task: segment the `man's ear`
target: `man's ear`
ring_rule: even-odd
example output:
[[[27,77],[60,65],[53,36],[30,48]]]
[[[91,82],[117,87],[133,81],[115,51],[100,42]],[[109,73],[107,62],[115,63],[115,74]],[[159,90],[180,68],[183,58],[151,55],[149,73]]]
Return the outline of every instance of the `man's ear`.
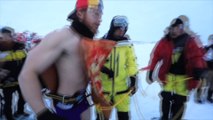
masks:
[[[82,9],[83,10],[77,10],[76,16],[77,14],[78,17],[80,22],[83,20],[84,16],[84,15],[86,11]]]

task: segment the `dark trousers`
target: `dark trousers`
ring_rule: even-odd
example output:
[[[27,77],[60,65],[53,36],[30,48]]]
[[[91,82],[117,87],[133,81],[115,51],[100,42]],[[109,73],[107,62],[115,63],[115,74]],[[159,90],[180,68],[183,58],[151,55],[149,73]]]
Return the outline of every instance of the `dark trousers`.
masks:
[[[207,95],[207,100],[212,103],[213,103],[213,97],[212,99],[213,93],[213,89],[212,91],[209,87]]]
[[[1,105],[0,110],[0,119],[3,115],[3,101],[4,99],[2,94],[0,94],[0,107]],[[1,88],[0,87],[0,89],[1,89]]]
[[[183,113],[185,109],[185,103],[187,98],[188,97],[179,95],[169,92],[162,91],[161,94],[162,99],[161,104],[161,111],[162,113],[161,120],[171,120],[169,119],[176,120],[181,120]]]
[[[129,120],[129,113],[127,112],[117,112],[118,118],[118,120]],[[96,120],[102,120],[103,116],[102,118],[99,113],[95,114],[97,115]]]
[[[19,95],[19,99],[17,105],[18,103],[18,108],[16,112],[18,114],[24,114],[24,110],[25,100],[24,101],[19,85],[17,88],[17,91]]]
[[[25,101],[24,101],[19,87],[17,86],[13,87],[8,87],[3,89],[4,100],[5,102],[3,111],[4,111],[5,116],[7,119],[8,120],[13,120],[12,107],[13,97],[12,99],[12,94],[17,90],[19,95],[18,104],[17,103],[18,107],[17,113],[19,114],[23,114],[24,112],[24,107]]]

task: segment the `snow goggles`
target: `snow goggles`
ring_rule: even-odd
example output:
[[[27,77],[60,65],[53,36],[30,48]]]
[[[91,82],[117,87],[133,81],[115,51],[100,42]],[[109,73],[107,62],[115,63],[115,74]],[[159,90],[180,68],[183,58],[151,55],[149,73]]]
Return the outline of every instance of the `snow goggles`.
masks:
[[[113,25],[115,27],[119,27],[126,28],[128,26],[127,17],[123,16],[116,16],[115,18],[114,16]]]

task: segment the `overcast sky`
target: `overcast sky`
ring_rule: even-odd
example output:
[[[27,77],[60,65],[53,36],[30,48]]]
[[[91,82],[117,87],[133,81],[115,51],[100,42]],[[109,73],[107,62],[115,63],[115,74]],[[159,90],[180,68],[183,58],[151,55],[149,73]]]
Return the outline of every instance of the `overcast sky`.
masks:
[[[163,36],[163,32],[165,28],[169,25],[172,19],[181,15],[185,15],[189,17],[192,30],[200,35],[203,42],[205,43],[209,35],[213,33],[213,0],[103,0],[104,4],[104,11],[102,23],[99,29],[99,33],[96,37],[101,37],[108,31],[110,22],[113,16],[118,15],[126,15],[129,20],[129,28],[128,33],[132,40],[150,42],[157,41]],[[16,29],[17,33],[26,30],[36,32],[41,35],[44,35],[53,30],[70,24],[66,20],[67,15],[72,11],[75,5],[75,0],[0,0],[0,26],[10,26]]]

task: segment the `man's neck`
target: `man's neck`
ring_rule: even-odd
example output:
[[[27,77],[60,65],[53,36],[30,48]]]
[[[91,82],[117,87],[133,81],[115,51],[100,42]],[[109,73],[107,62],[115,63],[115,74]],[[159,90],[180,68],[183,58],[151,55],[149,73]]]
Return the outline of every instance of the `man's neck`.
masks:
[[[71,25],[71,27],[72,27],[80,34],[84,36],[89,38],[93,38],[94,37],[94,33],[86,26],[82,23],[77,20],[74,20]]]

